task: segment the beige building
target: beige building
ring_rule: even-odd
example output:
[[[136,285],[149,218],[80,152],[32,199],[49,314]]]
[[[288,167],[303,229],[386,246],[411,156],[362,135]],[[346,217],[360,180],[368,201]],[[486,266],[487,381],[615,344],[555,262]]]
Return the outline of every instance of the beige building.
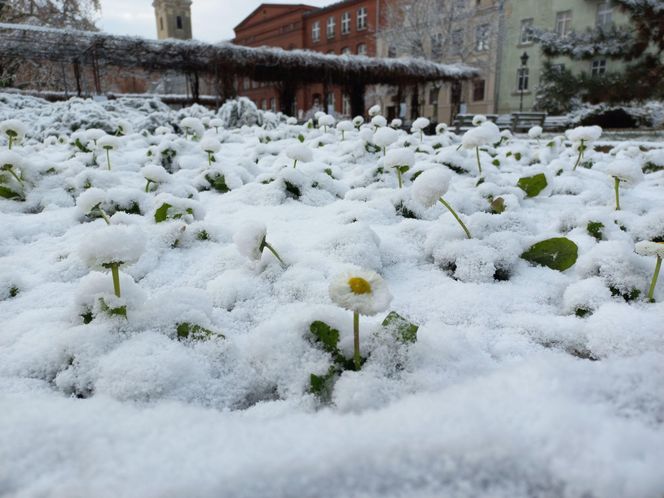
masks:
[[[192,38],[191,6],[192,0],[154,0],[153,3],[156,18],[158,39],[180,39],[184,40]]]

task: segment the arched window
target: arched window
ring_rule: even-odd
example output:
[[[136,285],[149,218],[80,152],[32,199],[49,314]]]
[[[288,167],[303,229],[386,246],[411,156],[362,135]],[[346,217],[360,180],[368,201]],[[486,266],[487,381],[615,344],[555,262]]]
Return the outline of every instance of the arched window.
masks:
[[[177,29],[183,29],[183,21],[181,16],[177,16],[176,21]]]

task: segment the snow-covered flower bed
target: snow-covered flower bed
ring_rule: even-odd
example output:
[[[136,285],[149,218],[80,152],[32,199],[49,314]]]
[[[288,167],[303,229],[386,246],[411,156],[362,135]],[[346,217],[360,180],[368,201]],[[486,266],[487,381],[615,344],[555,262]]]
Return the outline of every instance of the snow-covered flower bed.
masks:
[[[664,488],[664,278],[657,279],[664,250],[664,143],[641,148],[626,142],[596,151],[599,130],[578,129],[549,141],[537,130],[520,140],[480,122],[463,138],[439,126],[436,136],[426,136],[422,120],[408,132],[391,128],[379,112],[341,124],[321,113],[305,125],[235,102],[218,113],[196,106],[175,112],[156,103],[74,101],[56,104],[0,95],[0,121],[17,134],[0,136],[0,496],[403,497],[662,497]]]

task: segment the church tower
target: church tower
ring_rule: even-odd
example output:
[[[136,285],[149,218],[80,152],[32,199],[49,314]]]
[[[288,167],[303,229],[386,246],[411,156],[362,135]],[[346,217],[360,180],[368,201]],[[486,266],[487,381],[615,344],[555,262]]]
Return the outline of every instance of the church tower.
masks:
[[[192,38],[191,9],[192,0],[154,0],[153,5],[156,17],[158,39],[177,39],[186,40]]]

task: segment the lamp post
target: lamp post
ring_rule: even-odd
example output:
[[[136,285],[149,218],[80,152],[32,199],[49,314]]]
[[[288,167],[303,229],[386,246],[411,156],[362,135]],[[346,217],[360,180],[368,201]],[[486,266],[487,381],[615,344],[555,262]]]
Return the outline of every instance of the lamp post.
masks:
[[[521,62],[521,69],[519,81],[520,99],[520,112],[523,112],[523,101],[525,86],[525,70],[526,70],[529,57],[527,53],[528,52],[524,52],[520,58]]]

